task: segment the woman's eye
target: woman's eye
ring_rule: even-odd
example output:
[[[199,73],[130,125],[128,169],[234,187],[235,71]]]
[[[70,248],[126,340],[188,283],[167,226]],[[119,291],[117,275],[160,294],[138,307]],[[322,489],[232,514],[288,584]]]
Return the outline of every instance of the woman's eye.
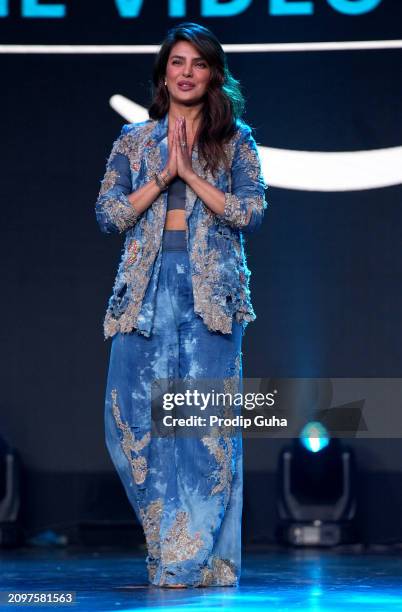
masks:
[[[207,66],[205,62],[198,62],[197,65],[199,67],[206,68]],[[177,60],[172,60],[172,64],[179,64],[180,62],[180,60],[175,59]]]

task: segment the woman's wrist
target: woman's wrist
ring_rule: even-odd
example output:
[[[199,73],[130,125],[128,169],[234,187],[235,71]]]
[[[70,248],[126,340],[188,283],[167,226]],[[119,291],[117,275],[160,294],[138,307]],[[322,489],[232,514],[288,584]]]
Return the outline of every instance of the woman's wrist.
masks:
[[[169,184],[170,183],[172,179],[171,174],[168,168],[166,168],[160,173],[159,173],[163,181],[167,184]]]
[[[170,182],[171,178],[171,177],[170,173],[168,169],[164,169],[163,171],[159,173],[155,173],[154,176],[155,181],[160,190],[162,191],[166,190]]]
[[[199,177],[196,172],[192,169],[190,169],[183,177],[182,176],[183,180],[191,186],[192,181],[195,179],[199,178]]]

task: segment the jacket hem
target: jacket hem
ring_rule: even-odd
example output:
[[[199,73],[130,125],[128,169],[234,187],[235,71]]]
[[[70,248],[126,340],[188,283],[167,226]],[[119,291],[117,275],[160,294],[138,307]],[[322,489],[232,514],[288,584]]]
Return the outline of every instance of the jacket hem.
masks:
[[[136,327],[135,322],[130,325],[125,324],[123,330],[120,319],[116,319],[107,313],[103,324],[104,338],[106,340],[113,337],[118,333],[127,334],[136,332],[146,337],[150,337],[151,333],[147,330]],[[232,325],[233,315],[229,316],[223,316],[220,314],[205,313],[198,309],[194,308],[194,312],[201,317],[209,331],[214,332],[220,332],[228,335],[232,333]],[[234,314],[237,322],[242,324],[244,331],[248,323],[256,319],[255,313],[248,313],[237,311]]]

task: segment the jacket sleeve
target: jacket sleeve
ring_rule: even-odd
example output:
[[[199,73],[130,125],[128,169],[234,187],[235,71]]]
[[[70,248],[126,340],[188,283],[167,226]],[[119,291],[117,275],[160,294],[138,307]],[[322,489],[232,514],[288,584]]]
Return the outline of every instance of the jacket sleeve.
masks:
[[[95,206],[96,218],[102,232],[107,233],[122,233],[136,223],[140,215],[135,209],[126,196],[131,193],[132,189],[131,174],[129,157],[130,139],[133,137],[128,135],[130,124],[125,124],[122,128],[121,132],[118,138],[114,143],[110,154],[106,164],[106,169]]]
[[[256,142],[252,134],[251,128],[246,124],[242,124],[241,133],[237,141],[231,169],[232,177],[231,192],[225,192],[225,205],[223,215],[218,215],[230,225],[239,229],[244,232],[253,232],[260,227],[267,204],[265,197],[265,191],[268,187],[263,178],[260,159]]]

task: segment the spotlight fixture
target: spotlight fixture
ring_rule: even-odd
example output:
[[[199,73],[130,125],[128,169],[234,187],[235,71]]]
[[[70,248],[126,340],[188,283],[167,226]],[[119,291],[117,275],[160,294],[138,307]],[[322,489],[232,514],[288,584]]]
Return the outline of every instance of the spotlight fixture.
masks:
[[[319,421],[313,421],[306,424],[290,446],[283,449],[279,458],[277,508],[279,519],[277,530],[278,541],[295,546],[334,546],[339,544],[355,542],[355,527],[356,500],[355,495],[355,461],[351,449],[343,446],[338,438],[332,438],[326,428]]]
[[[20,465],[19,456],[16,450],[10,447],[5,440],[0,437],[0,547],[4,548],[18,546],[22,541],[22,531],[19,523],[20,497]]]

